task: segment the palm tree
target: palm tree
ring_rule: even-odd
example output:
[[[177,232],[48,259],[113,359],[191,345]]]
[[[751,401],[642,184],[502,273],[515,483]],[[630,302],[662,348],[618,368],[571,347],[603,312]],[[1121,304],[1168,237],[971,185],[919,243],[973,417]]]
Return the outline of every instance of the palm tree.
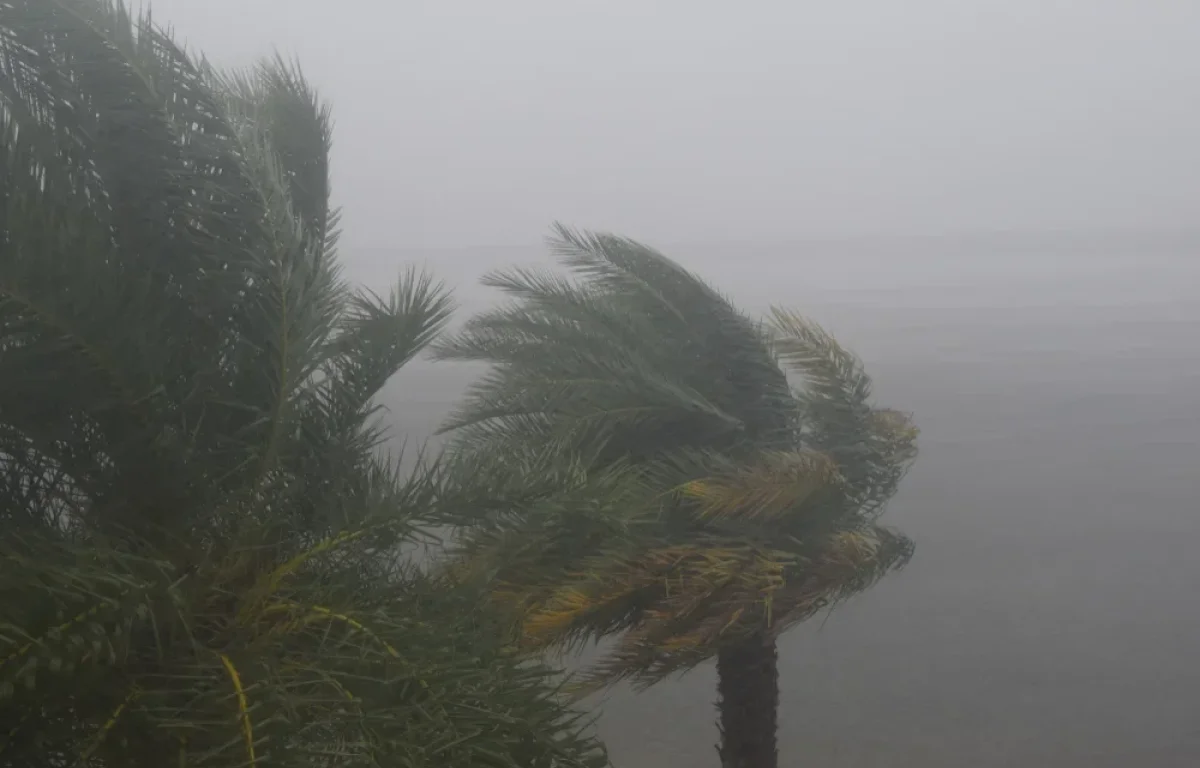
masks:
[[[423,575],[394,554],[436,506],[437,468],[427,463],[409,477],[381,456],[373,396],[386,380],[435,336],[451,312],[449,298],[429,277],[408,271],[387,296],[349,290],[338,277],[336,212],[329,205],[330,112],[296,69],[279,60],[227,77],[190,58],[146,17],[133,18],[122,4],[96,0],[11,0],[0,7],[0,523],[0,766],[190,766],[525,766],[579,768],[604,764],[603,752],[558,700],[547,670],[507,647],[471,593]]]
[[[512,296],[512,302],[472,318],[459,333],[435,345],[440,358],[492,364],[446,426],[468,498],[487,499],[464,507],[455,578],[488,582],[495,601],[514,610],[525,646],[544,650],[619,633],[615,648],[587,671],[583,683],[602,686],[627,677],[646,686],[715,656],[719,675],[721,760],[727,768],[771,768],[776,765],[777,636],[790,626],[864,589],[911,557],[912,542],[876,522],[915,453],[915,430],[903,414],[870,406],[870,381],[857,360],[820,327],[792,313],[775,309],[765,324],[751,320],[703,282],[645,245],[611,235],[581,233],[559,227],[551,243],[570,273],[518,268],[491,274],[483,282]]]

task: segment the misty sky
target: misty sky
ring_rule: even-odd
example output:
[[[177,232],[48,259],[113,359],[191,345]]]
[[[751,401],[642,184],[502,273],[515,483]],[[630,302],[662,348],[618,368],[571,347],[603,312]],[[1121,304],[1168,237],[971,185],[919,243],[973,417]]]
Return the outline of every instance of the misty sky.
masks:
[[[156,15],[188,43],[222,63],[239,64],[276,48],[299,57],[308,74],[334,103],[337,125],[334,178],[350,245],[397,248],[536,243],[553,219],[661,242],[864,234],[930,234],[982,230],[1193,229],[1200,176],[1200,3],[1196,0],[756,0],[155,0]]]

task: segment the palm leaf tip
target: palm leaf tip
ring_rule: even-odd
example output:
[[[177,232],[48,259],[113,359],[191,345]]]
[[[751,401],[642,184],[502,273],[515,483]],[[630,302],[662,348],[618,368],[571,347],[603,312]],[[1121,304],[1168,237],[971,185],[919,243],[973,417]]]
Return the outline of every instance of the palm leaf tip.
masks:
[[[907,462],[916,456],[916,444],[920,431],[913,421],[910,414],[891,409],[876,409],[870,417],[876,434],[887,449],[891,459],[898,463]]]
[[[815,553],[808,558],[775,596],[777,619],[772,630],[778,634],[793,625],[869,589],[890,573],[904,567],[913,557],[914,545],[911,539],[890,529],[877,525],[871,525],[863,528],[836,532],[826,537]]]
[[[824,398],[835,398],[850,406],[860,406],[870,397],[871,383],[859,358],[841,345],[833,335],[818,323],[797,313],[773,306],[769,314],[769,328],[775,352],[791,370],[801,376],[814,393]]]

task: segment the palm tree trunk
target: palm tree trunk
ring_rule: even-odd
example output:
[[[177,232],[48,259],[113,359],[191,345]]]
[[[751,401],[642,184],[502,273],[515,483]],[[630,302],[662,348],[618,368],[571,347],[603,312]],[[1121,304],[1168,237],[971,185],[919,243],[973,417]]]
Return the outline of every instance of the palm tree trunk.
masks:
[[[721,649],[717,656],[719,725],[721,737],[719,749],[722,768],[777,768],[778,758],[776,740],[778,697],[777,651],[774,640],[759,636],[736,645]]]

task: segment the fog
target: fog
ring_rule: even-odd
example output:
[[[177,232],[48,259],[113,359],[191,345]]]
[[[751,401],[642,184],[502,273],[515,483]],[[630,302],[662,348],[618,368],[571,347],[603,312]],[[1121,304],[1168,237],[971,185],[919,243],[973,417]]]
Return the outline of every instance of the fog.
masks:
[[[797,236],[1028,230],[1160,229],[1192,226],[1200,164],[1200,101],[1194,97],[1200,72],[1200,5],[1190,0],[863,0],[841,3],[690,0],[159,0],[151,5],[189,42],[223,64],[245,63],[275,47],[297,58],[334,103],[338,125],[334,183],[346,213],[347,243],[393,248],[534,243],[551,219],[619,231],[660,242],[790,238]]]
[[[779,302],[813,315],[864,356],[882,403],[912,411],[922,430],[921,455],[886,518],[918,541],[913,564],[818,625],[800,627],[781,642],[781,764],[835,766],[1192,766],[1200,754],[1197,587],[1200,582],[1200,310],[1196,179],[1200,173],[1200,4],[1192,0],[929,0],[852,2],[570,1],[157,0],[158,18],[221,64],[241,64],[275,47],[296,57],[334,105],[337,122],[334,181],[346,228],[343,255],[352,277],[379,286],[406,263],[423,262],[456,287],[466,313],[492,298],[473,283],[486,268],[545,260],[538,242],[552,220],[628,234],[654,243],[755,311]],[[638,697],[618,689],[602,703],[602,730],[618,768],[716,764],[712,669],[703,669]],[[471,377],[463,368],[416,363],[393,382],[386,395],[397,435],[428,436]]]

